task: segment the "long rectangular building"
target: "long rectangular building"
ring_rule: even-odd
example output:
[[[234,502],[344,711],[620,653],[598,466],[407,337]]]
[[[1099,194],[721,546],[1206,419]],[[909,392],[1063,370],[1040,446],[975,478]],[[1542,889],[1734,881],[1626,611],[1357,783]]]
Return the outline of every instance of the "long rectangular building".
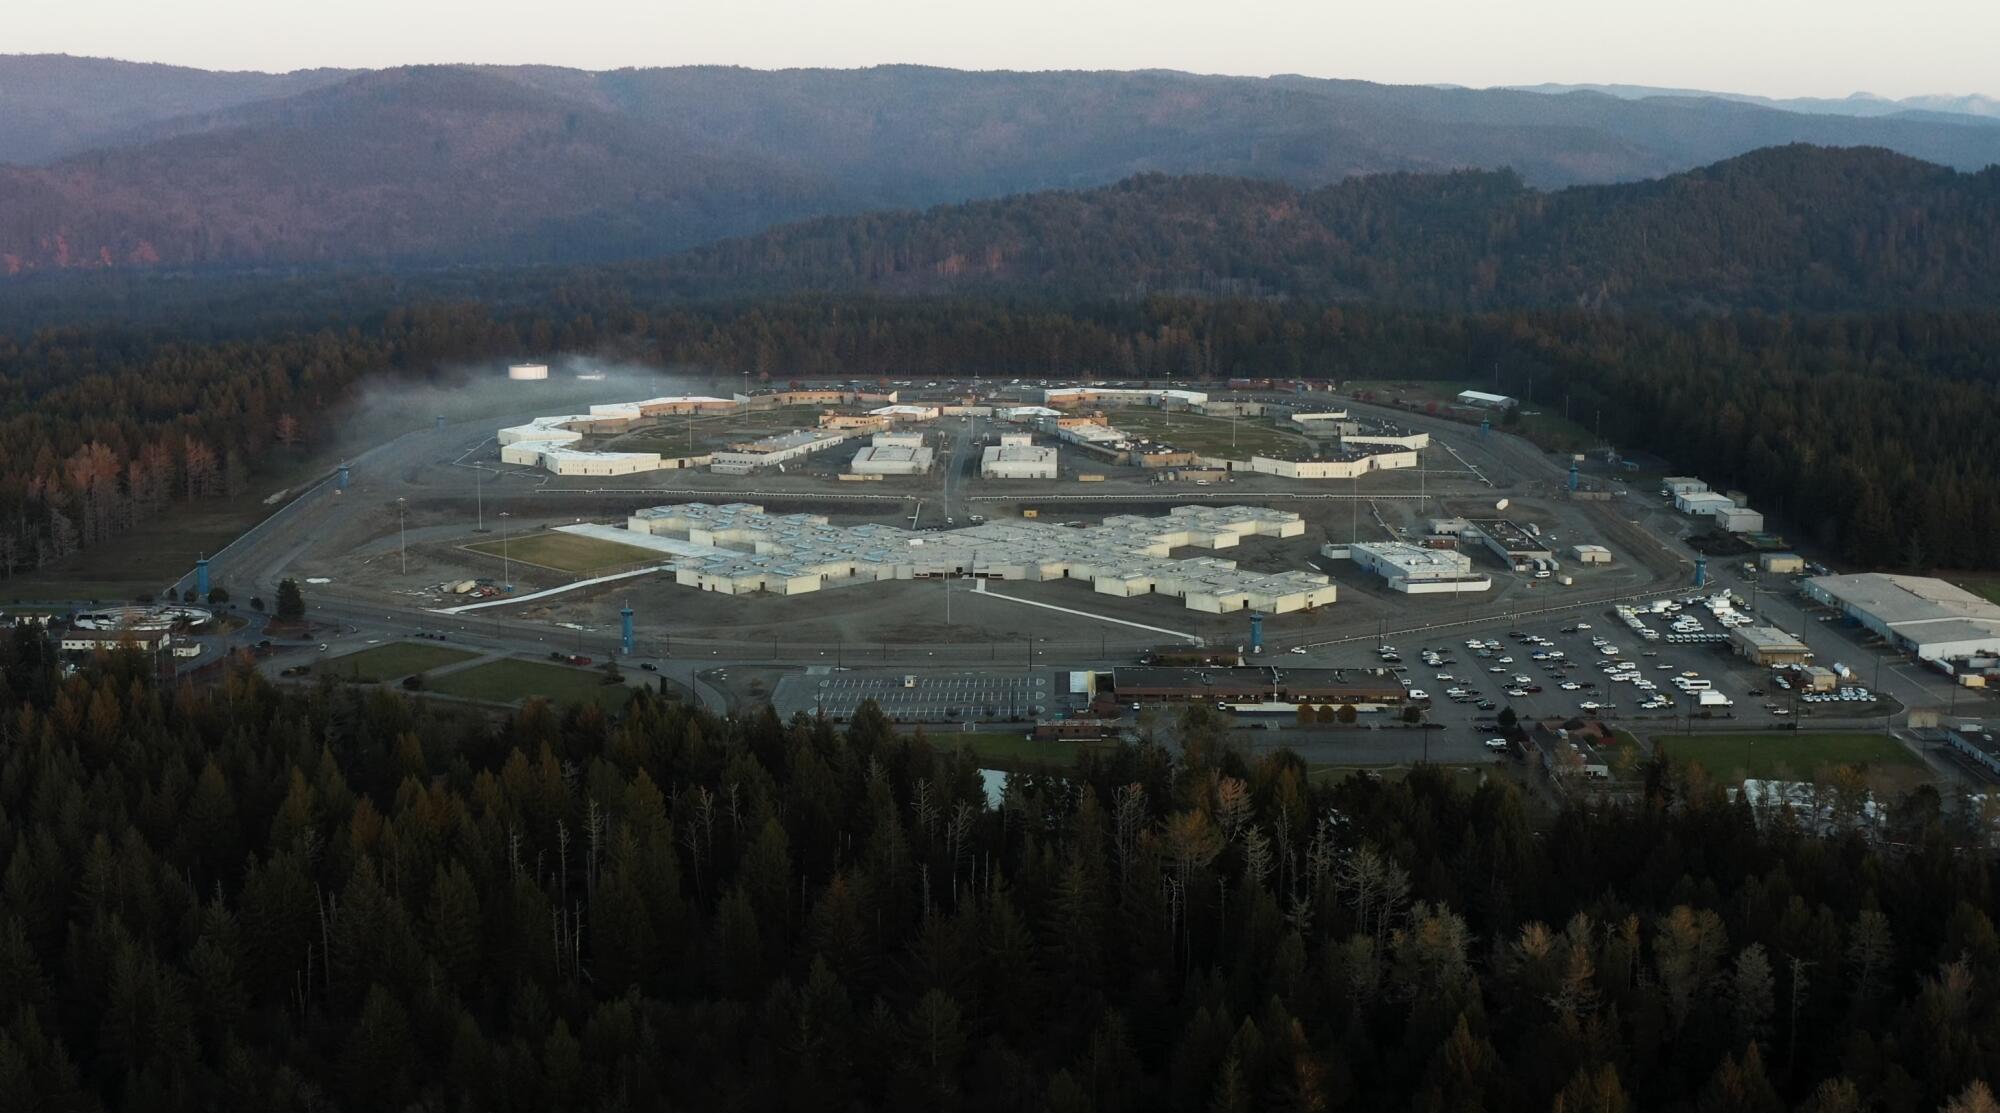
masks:
[[[1968,657],[2000,655],[2000,606],[1940,579],[1892,574],[1866,573],[1817,577],[1804,581],[1802,589],[1810,599],[1838,608],[1848,617],[1892,643],[1900,650],[1920,658],[1942,661]]]
[[[1143,666],[1121,666],[1113,670],[1113,686],[1119,699],[1137,701],[1347,704],[1372,706],[1399,705],[1407,699],[1403,687],[1369,670],[1314,668],[1245,667],[1223,668]]]

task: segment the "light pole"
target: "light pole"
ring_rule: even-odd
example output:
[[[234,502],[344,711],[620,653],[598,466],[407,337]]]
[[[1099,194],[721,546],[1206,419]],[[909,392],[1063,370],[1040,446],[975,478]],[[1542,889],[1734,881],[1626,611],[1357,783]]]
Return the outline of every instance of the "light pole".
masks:
[[[499,516],[502,522],[503,544],[503,570],[502,585],[503,591],[511,592],[511,574],[508,545],[509,532],[508,525],[510,516],[510,512],[502,511]]]
[[[483,525],[483,468],[475,471],[476,483],[476,510],[477,518],[475,532],[480,533],[486,532]]]
[[[399,523],[399,557],[402,575],[407,573],[406,532],[405,521],[406,499],[399,496],[397,500]]]

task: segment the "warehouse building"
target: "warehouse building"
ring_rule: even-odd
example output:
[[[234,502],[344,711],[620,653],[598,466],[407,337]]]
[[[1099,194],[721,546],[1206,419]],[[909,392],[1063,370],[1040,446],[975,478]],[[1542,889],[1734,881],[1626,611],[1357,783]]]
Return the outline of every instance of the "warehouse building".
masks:
[[[1802,591],[1813,600],[1837,608],[1849,618],[1887,640],[1898,649],[1919,658],[1938,661],[2000,655],[2000,606],[1940,579],[1890,574],[1867,573],[1806,579]]]
[[[965,529],[926,534],[885,525],[831,526],[822,515],[768,515],[758,505],[691,503],[649,508],[629,516],[626,530],[580,524],[565,530],[659,551],[673,565],[676,583],[731,596],[761,591],[787,595],[899,579],[966,577],[982,580],[1071,581],[1088,584],[1096,593],[1121,597],[1156,595],[1178,599],[1187,609],[1211,613],[1255,610],[1276,614],[1331,604],[1338,592],[1324,575],[1300,571],[1269,573],[1245,571],[1222,557],[1172,558],[1173,550],[1191,547],[1219,550],[1236,547],[1245,536],[1294,537],[1304,533],[1304,521],[1295,513],[1255,507],[1177,507],[1165,517],[1112,516],[1096,527],[1074,528],[1027,520],[991,522]]]
[[[1578,564],[1593,565],[1603,565],[1612,563],[1612,555],[1609,549],[1601,545],[1589,544],[1572,545],[1573,558]]]
[[[1736,652],[1754,664],[1765,667],[1802,666],[1813,656],[1809,648],[1798,638],[1778,628],[1770,626],[1744,626],[1730,630],[1730,641]]]
[[[1518,404],[1516,400],[1508,396],[1473,390],[1460,391],[1456,397],[1460,404],[1483,407],[1488,409],[1501,410],[1514,409]]]
[[[1033,445],[1030,437],[1023,435],[1005,435],[999,445],[986,447],[981,454],[981,477],[991,479],[1055,479],[1058,475],[1058,451],[1054,447]]]
[[[870,444],[858,450],[850,465],[850,473],[858,475],[903,476],[924,474],[932,470],[934,451],[924,444],[924,438],[917,434],[899,434],[877,433]]]
[[[1676,497],[1686,494],[1707,492],[1709,488],[1707,482],[1695,477],[1677,476],[1669,476],[1662,479],[1662,492],[1668,495]]]
[[[1746,507],[1733,505],[1721,509],[1712,515],[1721,529],[1734,533],[1756,533],[1764,530],[1765,520],[1762,512]]]
[[[1698,516],[1715,514],[1724,509],[1734,509],[1737,504],[1725,494],[1704,490],[1678,492],[1674,497],[1675,509],[1683,513]]]
[[[1473,571],[1471,559],[1455,551],[1417,546],[1399,542],[1367,542],[1344,546],[1347,556],[1359,567],[1383,577],[1391,590],[1407,594],[1455,594],[1490,590],[1491,579]],[[1322,548],[1322,555],[1335,556],[1332,550],[1344,547],[1330,545]]]
[[[1984,767],[1992,774],[2000,775],[2000,741],[1992,733],[1982,730],[1960,729],[1945,730],[1946,738],[1950,746],[1964,756]]]
[[[1518,570],[1537,561],[1552,561],[1555,555],[1538,534],[1508,519],[1481,519],[1473,522],[1472,526],[1488,549],[1512,569]]]

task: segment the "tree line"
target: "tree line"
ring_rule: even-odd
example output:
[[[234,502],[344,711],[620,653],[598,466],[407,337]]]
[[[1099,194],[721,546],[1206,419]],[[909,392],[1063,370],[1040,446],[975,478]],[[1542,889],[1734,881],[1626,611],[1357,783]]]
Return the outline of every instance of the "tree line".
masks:
[[[62,679],[38,631],[0,639],[0,1093],[30,1109],[746,1109],[1735,1111],[1983,1110],[1981,1082],[2000,1073],[2000,938],[1992,921],[1995,874],[1978,811],[1925,790],[1889,805],[1885,843],[1780,810],[1759,815],[1693,771],[1650,767],[1642,802],[1538,813],[1507,780],[1419,769],[1404,781],[1318,780],[1288,752],[1245,760],[1203,711],[1188,714],[1180,755],[1146,744],[1086,755],[1071,775],[1014,775],[991,805],[971,757],[892,730],[870,706],[843,730],[822,720],[726,719],[640,691],[621,715],[535,703],[496,719],[348,686],[279,691],[245,668],[210,688],[156,686],[142,660],[120,653]]]

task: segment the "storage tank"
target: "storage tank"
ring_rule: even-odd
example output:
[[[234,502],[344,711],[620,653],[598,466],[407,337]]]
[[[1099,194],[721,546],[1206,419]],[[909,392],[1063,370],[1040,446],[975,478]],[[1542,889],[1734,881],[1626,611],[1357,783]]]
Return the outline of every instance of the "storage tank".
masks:
[[[515,381],[539,381],[548,379],[548,366],[544,364],[525,363],[510,365],[508,369],[508,379]]]

